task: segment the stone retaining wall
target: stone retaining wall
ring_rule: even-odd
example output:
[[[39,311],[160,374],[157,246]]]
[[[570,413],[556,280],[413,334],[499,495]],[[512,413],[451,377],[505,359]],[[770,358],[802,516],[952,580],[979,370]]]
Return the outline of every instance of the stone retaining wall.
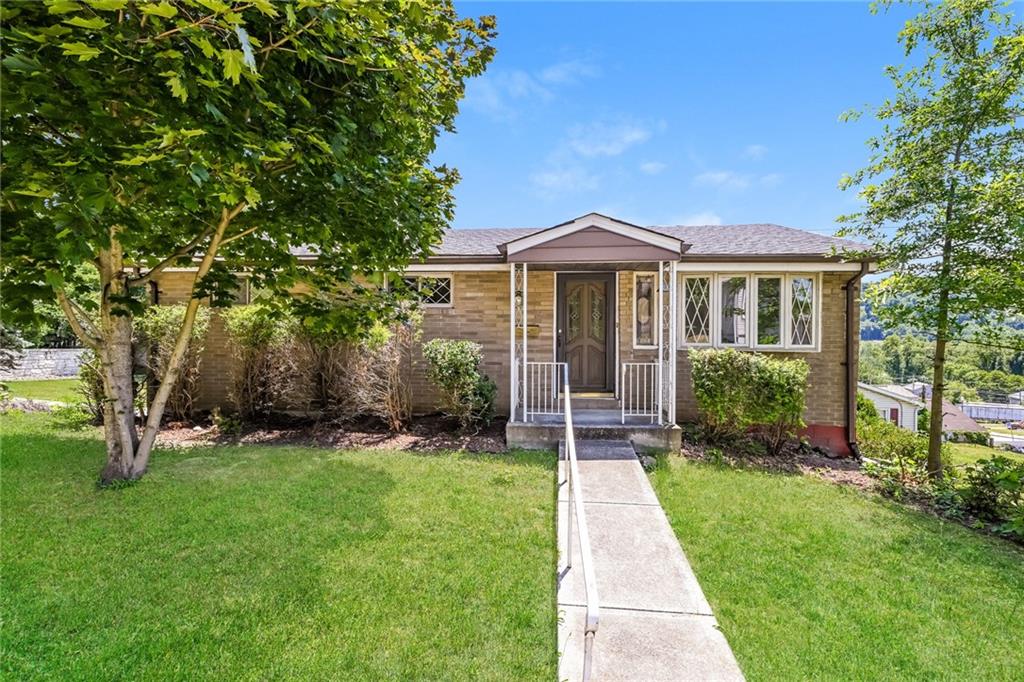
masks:
[[[31,379],[72,377],[78,374],[84,349],[78,348],[32,348],[23,350],[24,354],[13,371],[0,371],[0,379]]]

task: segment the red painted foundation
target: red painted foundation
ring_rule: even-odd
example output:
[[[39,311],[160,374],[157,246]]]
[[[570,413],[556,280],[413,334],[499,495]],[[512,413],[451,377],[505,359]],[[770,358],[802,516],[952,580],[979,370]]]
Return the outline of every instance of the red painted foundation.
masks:
[[[827,448],[839,456],[848,457],[853,455],[846,438],[846,429],[842,426],[810,424],[799,434],[807,439],[814,445]]]

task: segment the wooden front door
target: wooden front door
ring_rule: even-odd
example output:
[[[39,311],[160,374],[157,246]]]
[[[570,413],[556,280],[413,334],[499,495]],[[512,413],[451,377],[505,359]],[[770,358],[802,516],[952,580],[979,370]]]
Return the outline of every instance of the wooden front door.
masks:
[[[614,379],[614,310],[613,306],[614,290],[614,274],[567,274],[558,276],[558,323],[557,338],[558,360],[568,363],[571,388],[575,391],[608,391],[613,389]]]

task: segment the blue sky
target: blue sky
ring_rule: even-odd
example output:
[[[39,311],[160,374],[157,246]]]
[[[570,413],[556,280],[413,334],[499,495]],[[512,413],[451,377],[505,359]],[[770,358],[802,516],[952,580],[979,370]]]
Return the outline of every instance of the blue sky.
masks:
[[[854,123],[838,122],[842,111],[879,103],[893,91],[882,69],[905,60],[895,37],[911,11],[904,7],[875,16],[861,3],[717,3],[713,4],[503,3],[463,2],[457,6],[462,15],[495,14],[498,21],[497,55],[483,77],[471,81],[457,121],[457,134],[442,136],[433,159],[457,167],[464,178],[456,190],[456,227],[546,227],[594,210],[644,225],[772,222],[831,234],[836,216],[856,208],[856,195],[836,189],[840,177],[867,162],[866,138],[878,129],[869,115]]]

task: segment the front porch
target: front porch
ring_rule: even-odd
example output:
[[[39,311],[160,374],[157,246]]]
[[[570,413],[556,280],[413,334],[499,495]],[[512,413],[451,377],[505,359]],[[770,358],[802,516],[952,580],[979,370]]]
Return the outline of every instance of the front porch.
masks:
[[[676,335],[677,263],[681,249],[680,241],[615,221],[589,217],[504,245],[509,266],[509,420],[505,436],[510,447],[551,448],[564,438],[566,394],[571,398],[572,418],[578,439],[628,440],[641,450],[679,450],[680,432],[676,422]]]

